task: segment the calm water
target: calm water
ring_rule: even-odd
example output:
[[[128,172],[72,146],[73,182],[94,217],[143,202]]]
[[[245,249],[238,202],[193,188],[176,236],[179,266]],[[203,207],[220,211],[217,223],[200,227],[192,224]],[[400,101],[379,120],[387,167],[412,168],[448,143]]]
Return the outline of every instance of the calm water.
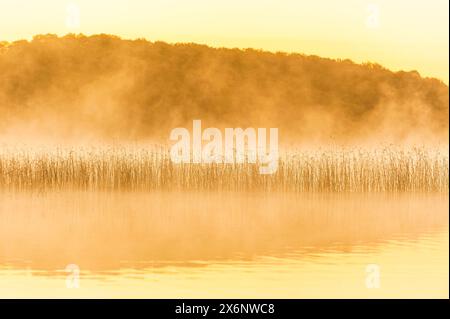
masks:
[[[100,193],[65,192],[55,193],[4,193],[0,193],[0,297],[131,297],[154,298],[177,297],[266,297],[270,298],[333,297],[432,297],[449,298],[448,195],[312,195],[250,194]]]

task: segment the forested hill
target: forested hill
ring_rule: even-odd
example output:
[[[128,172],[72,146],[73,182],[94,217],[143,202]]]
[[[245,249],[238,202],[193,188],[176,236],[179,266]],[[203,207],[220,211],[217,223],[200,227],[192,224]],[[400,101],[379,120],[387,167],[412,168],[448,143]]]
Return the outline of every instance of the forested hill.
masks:
[[[335,60],[299,54],[273,53],[249,49],[217,49],[195,44],[171,44],[141,40],[125,40],[109,35],[82,36],[73,34],[62,37],[41,34],[31,41],[1,42],[0,47],[0,136],[36,136],[40,134],[71,137],[94,136],[103,138],[136,139],[165,138],[173,127],[191,125],[193,119],[201,119],[206,126],[229,127],[278,127],[284,139],[317,141],[330,139],[338,141],[356,140],[382,136],[391,141],[414,138],[448,137],[449,87],[437,79],[423,78],[416,72],[393,72],[373,63],[360,65],[348,60]]]

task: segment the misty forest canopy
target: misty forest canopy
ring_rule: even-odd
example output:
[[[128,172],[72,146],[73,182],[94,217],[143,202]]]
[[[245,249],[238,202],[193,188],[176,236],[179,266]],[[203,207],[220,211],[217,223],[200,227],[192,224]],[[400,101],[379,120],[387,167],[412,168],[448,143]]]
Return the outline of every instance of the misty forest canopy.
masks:
[[[448,136],[448,86],[436,79],[423,78],[416,72],[392,72],[376,64],[368,63],[360,65],[347,60],[335,60],[298,54],[272,53],[249,49],[217,49],[195,44],[171,44],[141,40],[125,40],[109,35],[69,35],[62,37],[51,35],[39,35],[31,41],[0,42],[0,137],[20,128],[31,133],[72,135],[87,134],[95,136],[137,139],[166,138],[172,128],[186,125],[199,118],[208,126],[223,127],[279,127],[280,138],[305,139],[328,139],[343,140],[368,137],[383,134],[392,139],[405,138],[411,134],[444,137]]]

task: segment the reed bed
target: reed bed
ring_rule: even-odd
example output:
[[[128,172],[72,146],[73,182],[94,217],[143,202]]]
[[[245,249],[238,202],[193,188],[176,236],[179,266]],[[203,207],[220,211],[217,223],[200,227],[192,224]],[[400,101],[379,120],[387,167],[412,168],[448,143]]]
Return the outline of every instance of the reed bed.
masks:
[[[401,149],[392,147],[376,149],[331,149],[291,152],[281,155],[277,172],[272,175],[259,175],[258,164],[175,164],[171,162],[168,151],[162,148],[96,147],[71,149],[59,148],[37,150],[28,148],[0,148],[0,189],[15,190],[61,190],[65,189],[88,190],[137,190],[141,191],[162,190],[208,190],[239,191],[324,192],[428,192],[449,193],[449,162],[448,153],[436,149],[416,148]]]

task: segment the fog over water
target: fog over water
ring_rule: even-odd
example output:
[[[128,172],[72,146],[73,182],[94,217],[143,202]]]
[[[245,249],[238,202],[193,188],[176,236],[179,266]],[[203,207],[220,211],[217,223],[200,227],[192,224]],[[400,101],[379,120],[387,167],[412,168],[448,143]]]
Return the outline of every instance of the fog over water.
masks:
[[[124,40],[110,35],[69,35],[62,37],[41,34],[30,41],[0,42],[0,297],[32,297],[259,298],[421,298],[425,297],[448,298],[448,183],[449,87],[437,79],[423,78],[416,72],[392,72],[374,63],[359,65],[347,60],[333,60],[315,56],[232,49],[214,49],[203,45]],[[190,130],[195,119],[202,120],[202,127],[278,128],[281,153],[277,174],[261,175],[252,165],[173,164],[166,155],[171,129],[182,126]],[[370,264],[381,271],[381,287],[370,289],[366,285],[367,268]],[[80,289],[66,289],[68,270],[79,269]]]

